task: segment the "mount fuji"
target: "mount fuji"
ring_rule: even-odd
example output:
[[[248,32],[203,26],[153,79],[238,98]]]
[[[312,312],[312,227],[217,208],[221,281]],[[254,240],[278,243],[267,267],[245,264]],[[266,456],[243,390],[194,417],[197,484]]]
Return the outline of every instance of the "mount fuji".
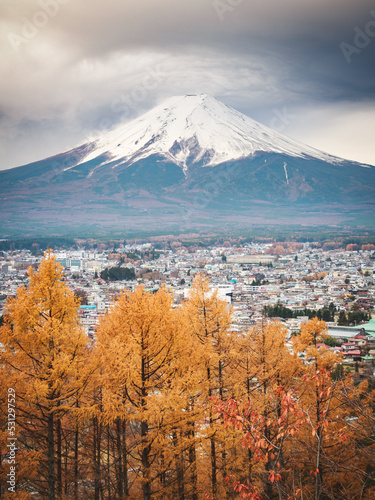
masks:
[[[47,232],[92,232],[96,234],[127,230],[151,232],[250,223],[325,224],[352,221],[372,225],[375,184],[375,167],[338,158],[297,142],[255,121],[212,97],[203,94],[173,97],[140,117],[70,151],[24,166],[0,172],[0,207],[4,217],[0,229],[4,236],[16,232],[39,234]]]
[[[211,97],[201,93],[201,95],[188,95],[181,97],[174,97],[144,115],[140,118],[120,127],[98,139],[93,145],[93,149],[84,161],[89,161],[103,155],[108,158],[124,161],[130,164],[155,154],[160,154],[173,163],[180,166],[186,174],[189,165],[214,166],[229,161],[248,157],[260,152],[287,154],[302,157],[306,155],[328,161],[335,161],[335,158],[312,148],[301,145],[262,125]]]

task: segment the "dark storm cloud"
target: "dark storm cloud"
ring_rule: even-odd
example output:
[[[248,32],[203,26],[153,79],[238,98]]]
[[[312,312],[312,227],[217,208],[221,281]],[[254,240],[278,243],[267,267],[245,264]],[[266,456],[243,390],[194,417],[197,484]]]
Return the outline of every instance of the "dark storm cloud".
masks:
[[[329,94],[336,92],[350,97],[351,91],[359,96],[374,92],[375,64],[375,43],[370,42],[365,46],[357,48],[354,41],[358,28],[364,30],[370,21],[375,22],[375,18],[370,12],[375,10],[375,1],[333,0],[291,0],[281,1],[198,0],[187,2],[165,1],[113,2],[104,10],[102,1],[95,0],[90,2],[90,9],[81,1],[76,2],[71,16],[62,16],[60,36],[65,46],[71,46],[73,51],[78,46],[86,57],[103,57],[115,51],[130,50],[156,50],[177,52],[189,45],[204,46],[225,54],[257,55],[271,61],[276,58],[282,63],[290,65],[294,86],[298,88],[298,82],[309,81],[329,90]],[[357,50],[351,54],[349,44]],[[344,51],[340,44],[348,44]]]
[[[338,116],[358,119],[357,128],[366,125],[374,108],[375,76],[375,0],[329,0],[192,0],[188,2],[165,0],[124,1],[114,0],[105,3],[101,0],[4,0],[1,5],[0,130],[3,148],[1,169],[71,147],[141,113],[170,95],[197,92],[210,93],[267,124],[274,124],[278,115],[286,108],[296,118],[284,124],[285,132],[293,132],[293,123],[304,124],[307,139],[313,133],[314,113],[320,109],[326,120],[331,110]],[[41,142],[34,141],[38,131]]]

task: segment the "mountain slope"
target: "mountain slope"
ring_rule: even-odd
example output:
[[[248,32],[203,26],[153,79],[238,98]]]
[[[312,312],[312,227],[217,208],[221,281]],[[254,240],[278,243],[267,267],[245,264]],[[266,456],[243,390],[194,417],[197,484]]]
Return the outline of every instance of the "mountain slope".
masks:
[[[125,125],[120,126],[93,143],[93,150],[84,160],[88,161],[103,155],[114,160],[122,159],[129,164],[155,154],[162,154],[170,161],[186,169],[191,164],[198,164],[202,166],[212,166],[229,161],[247,157],[258,152],[277,153],[303,157],[309,156],[323,160],[337,162],[337,158],[296,142],[255,121],[212,97],[203,94],[174,97],[140,117]]]
[[[0,230],[4,235],[16,230],[38,232],[56,229],[83,228],[93,231],[127,227],[155,230],[155,220],[159,229],[196,224],[206,227],[220,220],[254,222],[310,223],[314,221],[335,223],[346,220],[373,221],[373,208],[375,189],[375,167],[340,159],[294,141],[258,123],[215,99],[205,95],[189,96],[175,97],[138,118],[104,135],[97,140],[51,158],[6,171],[0,172],[0,206],[3,216]]]

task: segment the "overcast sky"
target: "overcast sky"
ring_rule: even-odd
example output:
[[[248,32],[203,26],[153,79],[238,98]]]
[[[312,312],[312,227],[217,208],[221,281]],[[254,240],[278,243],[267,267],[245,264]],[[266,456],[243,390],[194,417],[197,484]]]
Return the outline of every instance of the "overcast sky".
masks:
[[[291,137],[335,155],[375,165],[375,0],[50,0],[0,0],[0,169],[10,168],[65,151],[96,137],[119,123],[128,121],[171,96],[195,93],[210,94],[261,122]]]

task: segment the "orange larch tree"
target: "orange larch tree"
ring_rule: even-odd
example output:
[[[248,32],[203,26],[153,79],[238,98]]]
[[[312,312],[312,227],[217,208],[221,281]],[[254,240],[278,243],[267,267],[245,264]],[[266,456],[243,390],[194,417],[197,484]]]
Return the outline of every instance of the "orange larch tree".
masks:
[[[231,311],[227,302],[220,300],[216,291],[210,290],[208,279],[199,273],[195,278],[187,299],[183,302],[181,314],[184,319],[187,335],[193,338],[192,342],[197,343],[199,355],[196,368],[201,374],[200,390],[201,394],[200,399],[204,401],[200,418],[201,422],[207,419],[209,426],[205,426],[204,434],[206,439],[202,440],[203,450],[210,456],[210,469],[211,491],[214,497],[219,494],[219,487],[224,483],[218,479],[219,470],[226,470],[227,453],[225,440],[221,438],[222,426],[215,416],[211,408],[211,398],[215,396],[225,397],[232,385],[229,376],[231,372],[232,357],[231,352],[234,348],[235,337],[230,330],[231,322]],[[202,463],[201,469],[205,469]]]
[[[345,392],[349,387],[356,393],[350,377],[342,376],[335,376],[333,370],[342,363],[342,357],[323,345],[327,330],[324,322],[314,318],[301,326],[301,334],[295,337],[293,345],[295,352],[304,355],[304,375],[298,382],[296,387],[299,404],[306,417],[306,423],[301,427],[301,431],[295,441],[294,455],[295,459],[294,464],[295,481],[303,484],[303,492],[315,500],[322,498],[361,498],[365,491],[362,471],[367,468],[358,451],[358,439],[353,427],[348,425],[348,419],[353,414],[349,402],[344,399]]]
[[[233,475],[237,489],[242,485],[248,485],[242,489],[255,497],[263,495],[268,499],[275,495],[282,499],[293,490],[289,486],[289,474],[290,462],[288,453],[290,441],[300,423],[300,415],[292,403],[294,381],[301,372],[302,365],[296,357],[290,353],[286,345],[286,328],[278,321],[263,321],[241,336],[236,371],[239,384],[233,398],[218,405],[221,414],[223,414],[230,429],[236,428],[235,421],[239,424],[239,435],[248,454],[243,456],[243,468]]]
[[[18,289],[16,298],[10,298],[6,304],[5,322],[0,331],[0,341],[3,346],[1,357],[1,368],[11,378],[16,394],[16,413],[18,433],[18,443],[23,452],[34,453],[35,461],[33,465],[35,477],[30,476],[21,486],[30,491],[37,492],[51,500],[61,496],[62,492],[61,446],[61,419],[70,408],[75,397],[83,391],[89,377],[86,369],[87,345],[87,338],[79,325],[78,316],[79,303],[72,292],[64,282],[62,269],[51,252],[47,252],[37,271],[29,270],[29,284]]]
[[[132,447],[132,464],[124,467],[128,470],[140,471],[142,480],[140,486],[144,500],[149,500],[154,492],[165,487],[166,472],[170,466],[170,450],[175,449],[173,428],[177,425],[176,417],[180,414],[181,401],[179,397],[179,388],[175,381],[178,355],[178,330],[172,305],[172,296],[163,288],[154,294],[145,291],[141,286],[133,292],[125,291],[119,296],[109,312],[101,319],[97,333],[98,354],[102,360],[103,370],[102,382],[103,390],[103,414],[106,422],[121,422],[121,426],[125,423],[131,427],[134,440]],[[137,495],[136,489],[140,483],[135,480],[133,496]],[[124,481],[129,485],[130,478]]]

